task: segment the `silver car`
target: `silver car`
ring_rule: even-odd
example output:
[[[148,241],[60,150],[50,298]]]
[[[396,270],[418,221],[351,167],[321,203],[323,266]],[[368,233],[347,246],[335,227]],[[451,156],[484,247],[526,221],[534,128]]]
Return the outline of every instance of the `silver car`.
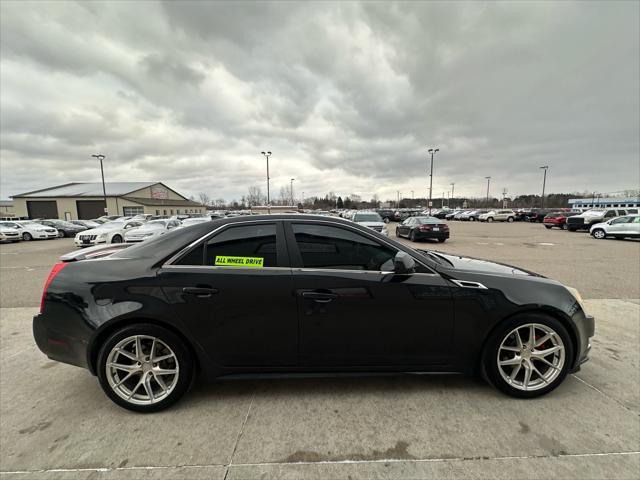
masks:
[[[176,219],[170,219],[168,220],[162,219],[150,221],[138,228],[133,229],[130,231],[125,233],[124,238],[126,243],[142,242],[162,235],[179,226],[181,222]]]
[[[622,239],[626,237],[635,238],[640,238],[640,214],[632,214],[611,219],[605,222],[594,224],[590,229],[590,234],[597,239],[604,239],[609,236],[618,239]]]

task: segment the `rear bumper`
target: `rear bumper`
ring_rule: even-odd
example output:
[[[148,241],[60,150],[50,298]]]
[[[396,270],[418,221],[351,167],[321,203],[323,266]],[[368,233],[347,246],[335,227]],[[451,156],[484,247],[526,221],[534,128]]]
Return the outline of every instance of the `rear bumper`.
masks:
[[[450,231],[428,232],[424,232],[416,231],[415,234],[415,238],[418,239],[448,239],[450,235]]]
[[[45,315],[38,314],[33,317],[33,332],[34,338],[39,349],[50,359],[84,368],[88,368],[87,359],[87,350],[88,346],[86,342],[53,329]]]

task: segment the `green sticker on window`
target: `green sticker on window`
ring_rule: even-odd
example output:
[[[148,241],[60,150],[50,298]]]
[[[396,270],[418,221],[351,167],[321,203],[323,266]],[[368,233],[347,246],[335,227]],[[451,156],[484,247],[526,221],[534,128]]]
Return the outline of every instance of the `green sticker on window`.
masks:
[[[233,266],[255,268],[263,268],[264,258],[260,257],[251,257],[229,256],[215,256],[215,266]]]

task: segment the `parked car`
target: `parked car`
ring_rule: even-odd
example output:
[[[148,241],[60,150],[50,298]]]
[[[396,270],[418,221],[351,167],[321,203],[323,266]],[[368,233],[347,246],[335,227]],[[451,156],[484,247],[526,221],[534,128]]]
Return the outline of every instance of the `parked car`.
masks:
[[[67,221],[54,219],[44,219],[37,222],[40,224],[54,228],[58,231],[58,237],[71,237],[75,236],[79,232],[89,229],[85,226],[78,225]]]
[[[627,215],[627,211],[624,209],[592,209],[571,217],[567,218],[567,228],[569,231],[586,230],[590,230],[593,225],[605,222],[615,217]]]
[[[28,241],[36,239],[50,239],[58,237],[58,231],[54,228],[46,226],[31,220],[24,221],[4,221],[0,222],[0,225],[18,230],[23,241]]]
[[[612,219],[602,223],[595,224],[590,227],[590,234],[597,239],[604,239],[607,237],[613,237],[617,239],[630,238],[640,238],[640,215],[636,214],[632,214]]]
[[[169,219],[170,220],[153,220],[148,222],[137,228],[133,228],[126,231],[124,235],[125,242],[129,243],[146,241],[158,237],[179,226],[181,222],[177,219],[173,220]]]
[[[550,229],[554,227],[557,227],[563,230],[567,230],[567,218],[577,214],[577,212],[552,212],[554,213],[549,213],[544,217],[543,222],[545,228]]]
[[[379,214],[373,211],[357,211],[353,216],[352,221],[359,224],[372,229],[383,234],[383,235],[388,236],[388,231],[385,223],[382,219]]]
[[[69,222],[77,225],[87,227],[87,229],[95,228],[102,224],[92,220],[69,220]]]
[[[420,216],[418,217],[411,217],[399,224],[396,228],[396,237],[405,237],[413,242],[425,239],[436,239],[441,243],[446,241],[450,235],[449,226],[438,218],[426,216]]]
[[[462,212],[462,210],[458,210],[460,209],[451,211],[445,215],[445,219],[447,220],[451,220],[455,217],[454,216]]]
[[[6,226],[0,223],[0,242],[12,242],[10,243],[18,242],[22,239],[20,233],[17,228],[13,227]]]
[[[79,247],[83,247],[95,245],[102,243],[110,244],[111,243],[122,243],[126,232],[132,229],[138,228],[144,224],[142,221],[130,220],[125,221],[119,220],[115,220],[103,224],[96,228],[88,230],[78,233],[75,237],[75,244]]]
[[[387,223],[392,220],[394,219],[394,210],[392,209],[377,209],[376,211],[381,217],[385,223]]]
[[[204,217],[196,217],[188,218],[182,221],[182,223],[178,226],[175,228],[184,228],[193,225],[201,223],[211,222],[214,218],[222,218],[220,217],[212,217],[206,216]]]
[[[35,343],[50,359],[86,368],[96,375],[105,394],[120,407],[147,413],[168,407],[186,393],[198,370],[201,378],[211,379],[231,375],[331,373],[365,371],[482,373],[493,386],[514,397],[533,398],[549,393],[589,358],[590,344],[595,328],[593,317],[585,312],[579,292],[558,282],[518,268],[486,261],[412,248],[358,224],[334,217],[264,215],[224,219],[192,226],[122,250],[97,260],[79,258],[54,265],[45,285],[39,313],[32,319]]]
[[[513,210],[492,210],[482,214],[477,218],[481,221],[485,221],[487,222],[500,221],[511,222],[515,221],[516,215]]]

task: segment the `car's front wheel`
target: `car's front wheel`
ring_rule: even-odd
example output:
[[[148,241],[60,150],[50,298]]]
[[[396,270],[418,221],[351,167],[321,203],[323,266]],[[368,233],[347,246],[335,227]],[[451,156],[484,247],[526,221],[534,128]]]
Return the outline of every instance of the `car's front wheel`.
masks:
[[[22,236],[22,239],[25,241],[31,241],[33,238],[31,234],[27,232],[24,232]]]
[[[98,354],[97,371],[100,384],[107,396],[118,405],[127,409],[143,413],[159,411],[171,405],[181,398],[191,385],[193,374],[193,359],[189,350],[182,340],[172,332],[162,327],[151,324],[136,324],[122,328],[111,335],[103,344]]]
[[[507,220],[510,224],[511,223],[514,221],[514,218],[512,217],[508,217]]]
[[[123,239],[121,235],[114,235],[111,240],[111,243],[122,243],[123,241]]]
[[[64,231],[60,230],[58,232],[58,238],[64,238],[66,236]]]
[[[487,220],[487,222],[492,222],[494,221],[493,217],[488,217]]]
[[[415,242],[416,240],[415,232],[414,231],[410,231],[412,232],[410,233],[409,238],[411,242]]]
[[[596,229],[592,232],[592,236],[597,239],[604,239],[606,236],[606,234],[604,230],[602,229]]]
[[[573,356],[573,345],[566,328],[557,319],[541,314],[526,314],[514,317],[496,329],[488,340],[483,353],[483,371],[489,382],[508,395],[523,398],[531,398],[543,395],[556,388],[566,378]]]
[[[567,224],[565,223],[564,222],[561,226],[562,231],[563,230],[567,230],[568,228]]]

